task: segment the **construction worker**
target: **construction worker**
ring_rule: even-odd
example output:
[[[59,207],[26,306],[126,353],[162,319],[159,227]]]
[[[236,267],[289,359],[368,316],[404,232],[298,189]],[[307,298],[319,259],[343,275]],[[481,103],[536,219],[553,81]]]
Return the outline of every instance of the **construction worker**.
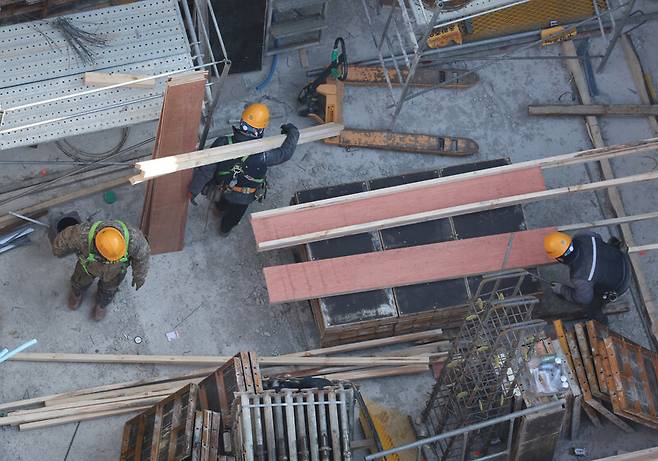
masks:
[[[142,233],[121,221],[97,221],[93,223],[84,223],[68,227],[58,233],[53,242],[53,255],[61,257],[73,252],[79,257],[71,279],[71,289],[68,301],[68,308],[75,311],[81,304],[84,293],[93,282],[95,278],[99,278],[93,317],[98,322],[105,317],[107,307],[114,297],[126,274],[128,266],[132,266],[132,285],[137,290],[144,284],[148,270],[150,247]]]
[[[613,302],[628,291],[630,284],[630,263],[627,253],[622,250],[622,242],[613,237],[606,243],[598,233],[584,231],[576,234],[573,238],[567,234],[560,232],[552,232],[544,237],[544,247],[548,255],[559,262],[568,266],[570,273],[570,284],[551,282],[552,291],[567,301],[586,306],[591,312],[597,314],[598,309],[604,304]]]
[[[227,236],[243,217],[250,203],[256,200],[261,200],[265,197],[267,185],[266,180],[267,167],[287,162],[294,153],[299,137],[299,131],[292,123],[281,125],[281,133],[287,135],[281,147],[260,153],[196,168],[189,189],[191,202],[196,205],[195,198],[199,193],[213,197],[215,191],[219,189],[219,199],[214,203],[216,215],[221,216],[220,235]],[[233,127],[233,134],[216,138],[211,147],[215,147],[262,138],[265,129],[268,125],[270,116],[267,106],[260,103],[249,104],[244,110],[238,127]]]

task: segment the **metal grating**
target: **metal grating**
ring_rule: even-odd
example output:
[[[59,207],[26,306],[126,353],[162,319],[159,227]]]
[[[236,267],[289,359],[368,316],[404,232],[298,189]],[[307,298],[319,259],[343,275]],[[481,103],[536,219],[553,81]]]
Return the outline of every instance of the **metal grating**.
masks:
[[[531,0],[526,3],[518,5],[499,11],[473,18],[473,33],[465,36],[463,41],[470,42],[522,32],[547,28],[551,20],[557,20],[561,24],[569,24],[595,15],[593,0],[571,0],[567,2],[560,0]],[[600,11],[605,11],[607,7],[605,0],[597,0]]]
[[[69,94],[74,95],[89,89],[83,82],[83,72],[94,71],[154,75],[166,72],[193,68],[184,26],[176,0],[147,0],[140,2],[65,16],[77,27],[100,35],[108,40],[108,47],[93,48],[95,63],[86,64],[70,49],[60,32],[52,26],[52,21],[37,21],[0,28],[0,60],[4,64],[0,69],[0,107],[6,110],[28,103],[47,100]],[[164,82],[159,80],[153,89],[118,88],[17,110],[7,110],[0,131],[0,150],[45,142],[60,138],[157,119],[160,113]],[[50,123],[37,124],[49,120],[57,120]]]

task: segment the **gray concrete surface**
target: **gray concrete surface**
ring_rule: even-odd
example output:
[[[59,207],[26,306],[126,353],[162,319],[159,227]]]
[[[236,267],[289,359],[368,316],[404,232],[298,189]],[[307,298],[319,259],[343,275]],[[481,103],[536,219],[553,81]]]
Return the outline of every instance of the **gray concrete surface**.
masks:
[[[0,345],[10,347],[34,337],[40,341],[33,351],[147,354],[230,354],[249,348],[265,356],[302,350],[318,345],[318,337],[307,304],[268,305],[261,267],[293,261],[288,250],[258,254],[246,218],[226,240],[218,238],[216,220],[211,214],[206,225],[206,202],[201,199],[199,207],[190,210],[184,251],[152,257],[151,273],[144,288],[135,293],[127,280],[102,324],[90,320],[92,290],[79,311],[71,313],[66,307],[68,281],[75,259],[54,259],[43,231],[37,231],[32,245],[0,255]],[[270,169],[268,200],[253,206],[252,211],[284,206],[296,190],[422,170],[464,162],[508,156],[516,162],[589,148],[590,144],[582,118],[528,118],[526,106],[531,103],[555,103],[569,98],[570,86],[567,71],[559,60],[497,62],[480,71],[481,84],[467,91],[437,90],[418,98],[404,108],[396,128],[402,131],[468,136],[478,141],[482,152],[466,160],[362,149],[348,151],[318,143],[301,146],[288,164]],[[63,460],[70,444],[69,461],[117,459],[125,416],[81,423],[73,442],[74,424],[31,432],[7,428],[0,430],[0,460],[30,461]],[[0,402],[137,378],[176,373],[180,368],[143,366],[0,363]],[[296,94],[307,81],[297,53],[282,56],[272,82],[263,93],[254,89],[267,72],[268,59],[262,72],[230,77],[215,127],[230,130],[226,120],[238,118],[243,104],[258,100],[265,102],[282,118],[274,119],[269,134],[276,133],[279,124],[289,120],[304,128],[312,123],[296,116]],[[327,63],[334,36],[345,36],[351,60],[374,57],[371,41],[361,22],[360,1],[334,0],[330,13],[332,25],[322,45],[309,51],[311,68]],[[586,459],[658,445],[658,433],[641,428],[631,436],[623,435],[607,422],[603,431],[594,431],[586,421],[578,440],[562,442],[557,459],[572,459],[568,452],[572,446],[586,446],[591,454]],[[433,379],[428,375],[382,379],[362,384],[366,396],[417,416],[429,393]],[[593,193],[525,206],[529,227],[581,222],[603,216]],[[385,89],[348,88],[345,97],[345,122],[356,128],[384,128],[390,119],[389,100]],[[96,195],[51,211],[78,210],[83,217],[107,218],[117,217],[138,223],[144,187],[117,188],[118,201],[110,206]],[[639,103],[620,48],[616,48],[605,72],[596,77],[601,89],[600,102]],[[614,144],[653,136],[645,119],[608,119],[601,120],[607,143]],[[658,74],[656,24],[648,24],[632,34],[643,62],[654,77]],[[656,184],[624,187],[622,191],[628,213],[655,210]],[[634,311],[611,318],[611,326],[643,344],[650,345],[638,314]],[[589,181],[585,167],[552,169],[545,174],[548,188]],[[3,159],[66,159],[51,144],[28,148],[2,152]],[[655,153],[614,163],[618,176],[656,169],[657,161]],[[94,151],[113,143],[118,132],[108,132],[72,140],[77,145]],[[654,298],[658,292],[656,254],[642,255],[643,267]],[[632,226],[638,243],[655,243],[656,226],[653,221]],[[2,183],[38,173],[38,166],[7,168],[0,172]],[[154,123],[132,128],[129,144],[155,135]],[[523,52],[524,56],[559,54],[557,46]],[[164,333],[176,329],[181,336],[169,343]],[[604,43],[594,38],[592,53],[599,53]],[[567,277],[563,268],[551,268],[556,277]],[[145,340],[139,345],[133,341],[137,335]]]

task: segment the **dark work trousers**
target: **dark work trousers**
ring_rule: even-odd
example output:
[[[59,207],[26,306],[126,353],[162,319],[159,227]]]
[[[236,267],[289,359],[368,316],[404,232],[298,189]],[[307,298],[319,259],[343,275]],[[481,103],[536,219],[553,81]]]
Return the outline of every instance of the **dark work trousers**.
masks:
[[[224,234],[228,233],[238,224],[248,208],[249,204],[239,204],[228,201],[222,193],[221,199],[215,204],[217,208],[222,215],[221,221],[220,230]]]
[[[121,283],[127,274],[125,269],[109,280],[105,280],[99,277],[96,299],[99,305],[105,307],[109,305],[118,290]],[[71,286],[74,293],[78,296],[82,295],[92,284],[96,277],[87,273],[80,262],[78,261],[71,279]]]

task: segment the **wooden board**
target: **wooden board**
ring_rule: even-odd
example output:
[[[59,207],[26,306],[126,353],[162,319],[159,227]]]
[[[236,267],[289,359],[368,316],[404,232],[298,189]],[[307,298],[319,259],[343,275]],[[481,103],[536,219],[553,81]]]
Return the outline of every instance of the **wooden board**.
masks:
[[[552,232],[555,228],[540,229],[425,245],[331,259],[270,267],[264,268],[270,303],[290,302],[315,298],[430,282],[517,268],[532,267],[554,263],[546,254],[543,247],[543,239],[546,234]]]
[[[148,185],[142,213],[140,228],[149,242],[152,255],[183,250],[188,204],[187,189],[192,177],[192,170],[187,170],[151,181]],[[198,132],[206,80],[205,72],[196,72],[193,78],[186,75],[170,79],[165,89],[163,105],[153,155],[154,159],[167,157],[196,150],[198,140]]]
[[[159,158],[136,163],[136,167],[142,172],[130,178],[130,182],[134,185],[158,177],[181,171],[240,157],[270,150],[281,146],[285,139],[286,135],[277,135],[230,145],[204,149],[168,157],[165,159]],[[301,129],[298,145],[339,135],[344,127],[338,123],[328,123],[318,126]]]
[[[539,167],[486,177],[471,179],[419,189],[412,186],[407,191],[402,190],[393,195],[369,197],[358,200],[317,208],[308,208],[289,214],[262,216],[255,214],[251,215],[251,223],[257,243],[295,236],[391,218],[490,199],[544,190],[545,186],[543,176]]]
[[[610,365],[613,388],[610,387],[613,409],[617,412],[636,416],[643,424],[653,428],[658,428],[658,354],[617,336],[611,336],[604,339],[608,360]]]
[[[603,345],[603,339],[605,334],[601,324],[593,320],[589,320],[586,324],[587,335],[592,357],[597,375],[597,381],[601,392],[609,396],[608,387],[607,388],[609,366],[607,362],[607,355],[604,350],[606,349],[600,350]]]
[[[101,72],[84,72],[84,84],[93,87],[105,87],[118,84],[136,81],[142,79],[149,77],[145,75],[123,74],[117,73],[112,74]],[[136,88],[149,89],[155,87],[155,79],[151,79],[128,84],[123,87],[126,88]]]
[[[572,115],[578,116],[597,115],[636,116],[658,115],[658,105],[621,105],[571,105],[532,105],[528,106],[528,111],[529,115],[557,116]]]
[[[410,82],[410,86],[421,88],[437,88],[466,89],[478,83],[479,79],[478,75],[473,72],[462,69],[419,68],[414,75],[413,81]],[[348,68],[347,79],[343,82],[347,85],[366,86],[370,87],[375,86],[387,86],[386,76],[380,67],[350,66]],[[399,86],[399,80],[398,75],[395,69],[389,69],[387,74],[392,85]],[[402,66],[401,73],[404,80],[408,75],[408,69]]]
[[[574,325],[575,333],[579,350],[589,385],[592,396],[598,399],[608,399],[607,395],[601,392],[598,383],[598,377],[595,368],[593,359],[588,341],[584,329],[583,324],[578,323]]]

